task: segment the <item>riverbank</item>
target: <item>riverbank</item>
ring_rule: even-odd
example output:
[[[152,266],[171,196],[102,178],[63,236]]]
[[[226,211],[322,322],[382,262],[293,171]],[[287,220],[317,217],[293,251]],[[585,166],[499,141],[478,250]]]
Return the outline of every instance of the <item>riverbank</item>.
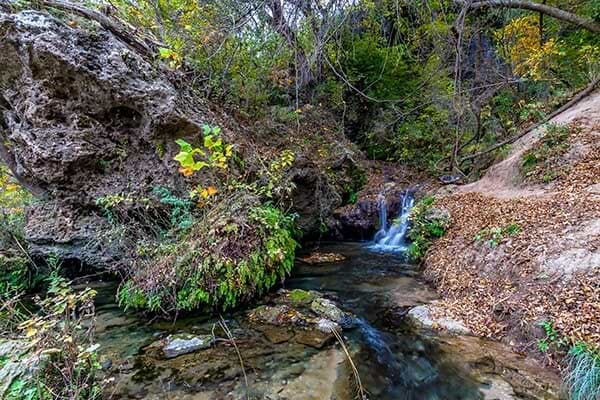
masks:
[[[600,132],[600,94],[596,93],[556,118],[553,123],[568,130],[560,149],[549,148],[545,140],[548,134],[544,129],[533,132],[514,145],[510,154],[505,160],[491,168],[485,177],[474,184],[448,189],[437,198],[436,206],[446,208],[452,216],[452,223],[446,235],[434,244],[425,261],[425,275],[443,297],[442,304],[445,316],[460,320],[477,335],[504,341],[520,351],[543,358],[555,366],[558,357],[564,355],[569,346],[583,341],[592,348],[600,345],[600,151],[598,143]],[[541,159],[540,152],[548,149],[549,156],[526,171],[531,156]]]

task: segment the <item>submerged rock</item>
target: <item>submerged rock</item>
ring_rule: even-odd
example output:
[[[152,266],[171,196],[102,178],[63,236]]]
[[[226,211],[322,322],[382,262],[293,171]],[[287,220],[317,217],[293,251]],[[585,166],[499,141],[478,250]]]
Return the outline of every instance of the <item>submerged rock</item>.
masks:
[[[324,332],[329,333],[335,330],[336,331],[340,330],[340,325],[330,320],[325,318],[322,318],[317,321],[317,327],[320,331]]]
[[[191,353],[203,349],[209,348],[214,342],[214,337],[210,335],[175,334],[177,335],[171,335],[162,341],[164,344],[162,350],[166,358],[173,358],[181,355]]]
[[[300,261],[310,264],[332,263],[337,262],[343,261],[347,258],[341,254],[335,253],[330,253],[312,252],[308,257],[300,258]]]
[[[275,305],[262,305],[249,312],[248,317],[256,329],[262,332],[271,343],[280,343],[292,340],[298,343],[313,347],[320,348],[331,342],[333,338],[333,330],[338,331],[353,326],[353,316],[343,311],[332,301],[323,297],[318,292],[296,289],[291,291],[285,290],[280,290],[275,298],[270,299]]]
[[[331,300],[324,298],[318,298],[313,301],[310,306],[311,310],[318,315],[335,323],[345,328],[352,326],[353,320],[351,316],[344,312],[335,305]]]

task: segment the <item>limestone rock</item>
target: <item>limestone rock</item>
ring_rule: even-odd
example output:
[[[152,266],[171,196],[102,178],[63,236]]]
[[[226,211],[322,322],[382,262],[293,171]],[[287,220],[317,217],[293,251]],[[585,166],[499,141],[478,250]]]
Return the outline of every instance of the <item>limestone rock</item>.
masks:
[[[440,314],[444,314],[442,310],[437,310],[435,306],[431,305],[423,305],[412,308],[408,313],[407,318],[414,324],[425,329],[440,330],[459,335],[468,335],[472,332],[461,322],[447,317],[436,317]]]
[[[321,317],[329,320],[340,325],[345,328],[352,326],[352,317],[347,314],[337,307],[331,300],[323,298],[318,298],[312,302],[310,307],[312,311]]]
[[[164,339],[162,350],[166,358],[173,358],[185,354],[208,348],[214,343],[214,338],[210,335],[175,334],[177,335],[171,335]]]
[[[172,137],[180,137],[199,129],[202,112],[191,113],[192,106],[184,101],[185,91],[178,88],[149,62],[104,30],[94,32],[69,26],[45,13],[34,11],[24,11],[17,14],[0,13],[0,29],[2,33],[0,67],[0,155],[22,184],[44,200],[36,203],[29,212],[26,233],[33,254],[43,256],[53,253],[62,258],[72,258],[94,265],[106,265],[122,256],[110,249],[105,253],[99,244],[106,242],[107,225],[95,204],[97,199],[107,195],[123,193],[142,196],[157,186],[179,187],[181,178],[172,170],[176,167],[169,161],[176,150]]]

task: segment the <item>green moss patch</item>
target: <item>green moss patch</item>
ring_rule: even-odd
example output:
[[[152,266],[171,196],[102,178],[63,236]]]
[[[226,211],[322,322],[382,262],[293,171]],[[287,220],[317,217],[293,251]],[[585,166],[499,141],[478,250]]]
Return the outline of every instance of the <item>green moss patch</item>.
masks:
[[[311,302],[315,299],[315,294],[314,296],[311,292],[300,289],[294,289],[289,293],[289,297],[292,303],[299,304],[307,304]]]
[[[217,309],[226,309],[234,307],[262,294],[282,280],[292,269],[296,245],[292,235],[293,221],[274,206],[261,204],[257,197],[246,193],[239,193],[214,206],[181,237],[172,243],[163,243],[144,257],[136,261],[118,294],[120,304],[127,308],[137,308],[163,313],[206,308]]]

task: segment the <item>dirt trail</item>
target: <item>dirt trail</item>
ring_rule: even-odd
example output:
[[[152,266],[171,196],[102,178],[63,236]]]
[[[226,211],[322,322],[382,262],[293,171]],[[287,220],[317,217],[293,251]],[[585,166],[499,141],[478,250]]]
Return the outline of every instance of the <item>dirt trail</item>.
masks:
[[[446,209],[452,214],[452,224],[447,234],[433,245],[425,261],[425,275],[443,296],[442,304],[447,317],[462,320],[475,334],[509,341],[522,350],[539,354],[536,343],[545,336],[539,322],[550,322],[557,331],[574,342],[581,340],[600,347],[600,91],[597,91],[552,120],[556,124],[568,124],[569,135],[565,142],[565,152],[548,164],[540,164],[551,177],[546,183],[539,179],[524,179],[521,169],[524,154],[531,149],[540,149],[540,139],[546,131],[543,127],[531,132],[514,144],[508,157],[494,166],[477,182],[456,188],[453,193],[439,196],[436,205]]]
[[[478,192],[483,194],[500,198],[506,198],[547,194],[547,190],[539,186],[522,185],[519,176],[519,169],[524,153],[535,145],[546,129],[542,127],[531,132],[513,144],[509,156],[489,169],[483,178],[473,183],[459,187],[458,192]],[[600,123],[600,90],[584,99],[550,121],[550,123],[561,124],[566,124],[577,121],[590,128]],[[596,130],[595,135],[600,135]]]

